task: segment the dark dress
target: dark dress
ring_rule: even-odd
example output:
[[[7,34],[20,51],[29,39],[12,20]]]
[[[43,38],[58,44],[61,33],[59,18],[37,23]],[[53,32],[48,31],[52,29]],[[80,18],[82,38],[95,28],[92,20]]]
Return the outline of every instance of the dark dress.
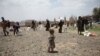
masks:
[[[55,48],[55,41],[54,43],[55,38],[54,35],[51,35],[49,38],[49,47],[51,48]]]
[[[47,23],[45,27],[46,27],[46,31],[49,31],[50,27],[50,22],[48,20]]]
[[[83,20],[79,20],[78,19],[77,24],[78,31],[83,32],[84,30],[84,21]]]
[[[64,23],[62,20],[59,22],[59,33],[62,33],[62,27]]]

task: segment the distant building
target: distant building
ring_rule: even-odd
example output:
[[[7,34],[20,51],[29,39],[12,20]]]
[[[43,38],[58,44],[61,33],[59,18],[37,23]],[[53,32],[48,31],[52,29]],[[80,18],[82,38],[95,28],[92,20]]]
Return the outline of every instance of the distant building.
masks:
[[[32,24],[32,20],[29,20],[25,21],[25,26],[30,27]]]

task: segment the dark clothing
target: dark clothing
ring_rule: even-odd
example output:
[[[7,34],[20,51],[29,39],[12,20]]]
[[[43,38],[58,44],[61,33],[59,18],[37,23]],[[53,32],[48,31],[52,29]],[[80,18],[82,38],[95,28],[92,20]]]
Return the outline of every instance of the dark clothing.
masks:
[[[49,47],[51,48],[55,48],[55,41],[54,43],[55,38],[54,35],[51,35],[49,38]]]
[[[81,27],[81,31],[84,32],[84,20],[82,20]]]
[[[59,33],[62,33],[62,27],[64,23],[63,21],[60,21],[58,25],[59,25]]]
[[[46,31],[49,31],[50,27],[50,22],[48,20],[47,23],[45,27],[46,27]]]
[[[59,33],[62,33],[62,27],[59,28]]]
[[[35,21],[32,21],[32,26],[35,26]]]
[[[55,43],[54,39],[55,41],[54,31],[55,30],[51,29],[48,31],[50,32],[50,36],[48,40],[49,40],[48,52],[53,52],[55,47]]]
[[[84,20],[84,24],[87,25],[89,24],[88,20],[86,19],[82,19]]]
[[[13,25],[14,35],[17,34],[18,34],[20,26],[19,27],[19,23],[16,23]]]
[[[32,27],[35,32],[36,26],[36,22],[34,21],[32,21]]]
[[[10,22],[5,20],[2,20],[2,25],[4,36],[9,35],[9,32],[6,30],[8,26],[9,29],[10,25]]]
[[[80,32],[84,31],[84,25],[82,20],[78,20],[77,23],[78,31],[82,31]]]
[[[81,18],[79,18],[77,22],[78,33],[81,34],[81,32],[84,32],[84,20]]]
[[[88,21],[85,17],[84,21],[84,25],[86,30],[89,28],[88,24],[90,23]]]

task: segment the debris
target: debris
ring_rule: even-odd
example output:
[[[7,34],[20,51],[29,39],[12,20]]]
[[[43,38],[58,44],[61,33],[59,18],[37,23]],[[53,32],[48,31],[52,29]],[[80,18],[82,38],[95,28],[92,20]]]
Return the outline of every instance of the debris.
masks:
[[[88,31],[84,31],[86,32],[82,32],[83,35],[89,37],[89,36],[93,36],[94,37],[98,35],[96,33],[92,33]]]

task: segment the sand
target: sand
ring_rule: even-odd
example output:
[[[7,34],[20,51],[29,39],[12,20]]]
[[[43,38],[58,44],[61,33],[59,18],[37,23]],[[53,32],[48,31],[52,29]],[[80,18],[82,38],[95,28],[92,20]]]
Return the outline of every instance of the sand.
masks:
[[[58,32],[56,28],[55,31],[55,36],[56,36],[55,40],[56,46],[55,51],[58,51],[58,53],[49,53],[47,52],[48,46],[48,42],[49,32],[45,31],[44,27],[42,30],[33,31],[32,29],[28,31],[27,32],[25,27],[20,29],[22,30],[19,34],[19,35],[14,36],[12,32],[11,31],[9,36],[2,36],[2,33],[0,33],[0,56],[100,56],[100,36],[94,37],[87,37],[81,36],[77,34],[76,30],[68,30],[67,32],[59,33]]]

